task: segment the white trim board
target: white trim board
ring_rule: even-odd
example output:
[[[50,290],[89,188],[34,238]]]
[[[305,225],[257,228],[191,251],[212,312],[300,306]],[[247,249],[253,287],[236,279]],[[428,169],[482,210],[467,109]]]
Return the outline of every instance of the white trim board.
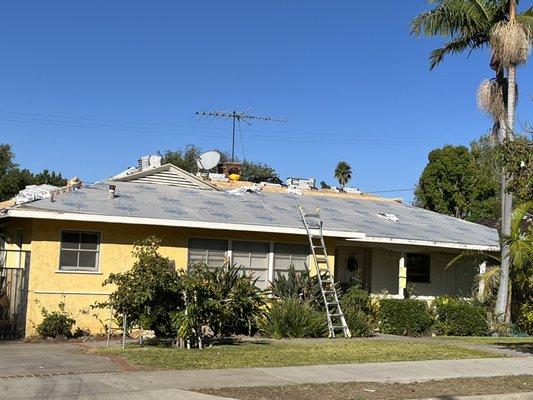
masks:
[[[10,217],[19,218],[27,218],[74,221],[117,223],[143,225],[165,226],[225,230],[255,232],[307,235],[304,228],[297,228],[277,226],[253,225],[216,222],[193,221],[189,220],[176,220],[138,217],[110,216],[106,215],[75,213],[69,213],[50,211],[19,209],[10,209],[8,212]],[[353,232],[330,230],[323,230],[323,236],[345,238],[364,238],[366,234],[359,232]]]
[[[294,228],[290,227],[255,225],[184,220],[177,220],[150,218],[117,216],[77,213],[71,213],[51,211],[20,209],[15,208],[8,210],[8,216],[18,218],[27,218],[92,222],[120,223],[129,224],[197,228],[238,231],[272,233],[303,235],[307,235],[305,228]],[[394,238],[372,237],[360,232],[339,231],[324,229],[322,234],[327,237],[340,238],[355,242],[378,243],[383,243],[459,249],[486,251],[499,251],[499,245],[481,245],[446,242]]]
[[[406,245],[411,245],[432,247],[447,248],[471,250],[488,251],[499,251],[500,249],[499,245],[496,246],[492,245],[483,245],[467,244],[448,242],[429,241],[423,240],[407,239],[389,238],[365,236],[364,238],[348,238],[347,241],[351,242],[382,243]]]

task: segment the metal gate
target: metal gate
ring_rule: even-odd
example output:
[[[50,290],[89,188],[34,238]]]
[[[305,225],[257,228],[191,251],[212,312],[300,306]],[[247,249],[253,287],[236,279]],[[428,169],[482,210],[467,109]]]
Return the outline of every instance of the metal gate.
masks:
[[[0,340],[16,339],[24,336],[28,294],[28,284],[30,261],[30,251],[22,250],[9,250],[0,248]]]

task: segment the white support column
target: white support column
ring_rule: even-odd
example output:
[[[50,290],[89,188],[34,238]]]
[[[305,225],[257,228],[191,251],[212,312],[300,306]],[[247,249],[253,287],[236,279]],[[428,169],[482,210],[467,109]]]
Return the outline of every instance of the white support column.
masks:
[[[478,299],[482,299],[485,288],[485,283],[481,278],[479,281],[478,290],[478,294],[477,292]],[[479,275],[485,274],[487,265],[486,261],[483,261],[479,266]]]
[[[403,298],[405,297],[405,290],[407,282],[407,271],[405,263],[406,254],[402,252],[399,260],[398,273],[398,297]]]
[[[268,261],[268,285],[266,286],[270,287],[270,282],[272,282],[274,278],[274,242],[270,242],[270,247]]]
[[[233,261],[232,246],[232,240],[228,240],[228,246],[227,250],[226,255],[228,261],[228,265],[231,266],[233,265]]]

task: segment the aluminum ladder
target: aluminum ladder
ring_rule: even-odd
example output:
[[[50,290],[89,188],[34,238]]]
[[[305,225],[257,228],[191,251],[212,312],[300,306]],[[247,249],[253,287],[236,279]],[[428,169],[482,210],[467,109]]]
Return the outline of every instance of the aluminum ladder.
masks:
[[[336,338],[336,332],[342,331],[345,338],[350,338],[351,334],[340,305],[338,296],[330,266],[326,247],[322,231],[322,222],[320,218],[320,210],[318,206],[315,213],[305,213],[301,205],[298,206],[305,229],[307,233],[313,257],[317,271],[317,276],[326,310],[329,338]]]

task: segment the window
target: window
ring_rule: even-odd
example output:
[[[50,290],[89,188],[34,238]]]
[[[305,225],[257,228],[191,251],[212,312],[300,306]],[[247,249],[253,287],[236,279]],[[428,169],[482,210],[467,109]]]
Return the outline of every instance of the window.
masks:
[[[72,270],[93,271],[98,270],[98,265],[100,238],[100,234],[96,232],[61,231],[60,263],[60,270]]]
[[[212,268],[220,267],[225,264],[228,247],[228,243],[226,240],[194,238],[190,238],[188,246],[188,262],[189,266],[200,263],[205,264]]]
[[[292,265],[296,271],[302,271],[307,269],[308,265],[309,245],[280,243],[275,243],[274,248],[274,279],[279,275],[277,274],[287,275],[287,272]]]
[[[418,283],[430,283],[430,255],[428,254],[410,253],[406,255],[407,282]]]
[[[262,289],[266,289],[268,284],[268,264],[270,243],[266,242],[236,241],[232,241],[232,262],[238,266],[242,266],[245,273],[257,278],[256,285]]]

